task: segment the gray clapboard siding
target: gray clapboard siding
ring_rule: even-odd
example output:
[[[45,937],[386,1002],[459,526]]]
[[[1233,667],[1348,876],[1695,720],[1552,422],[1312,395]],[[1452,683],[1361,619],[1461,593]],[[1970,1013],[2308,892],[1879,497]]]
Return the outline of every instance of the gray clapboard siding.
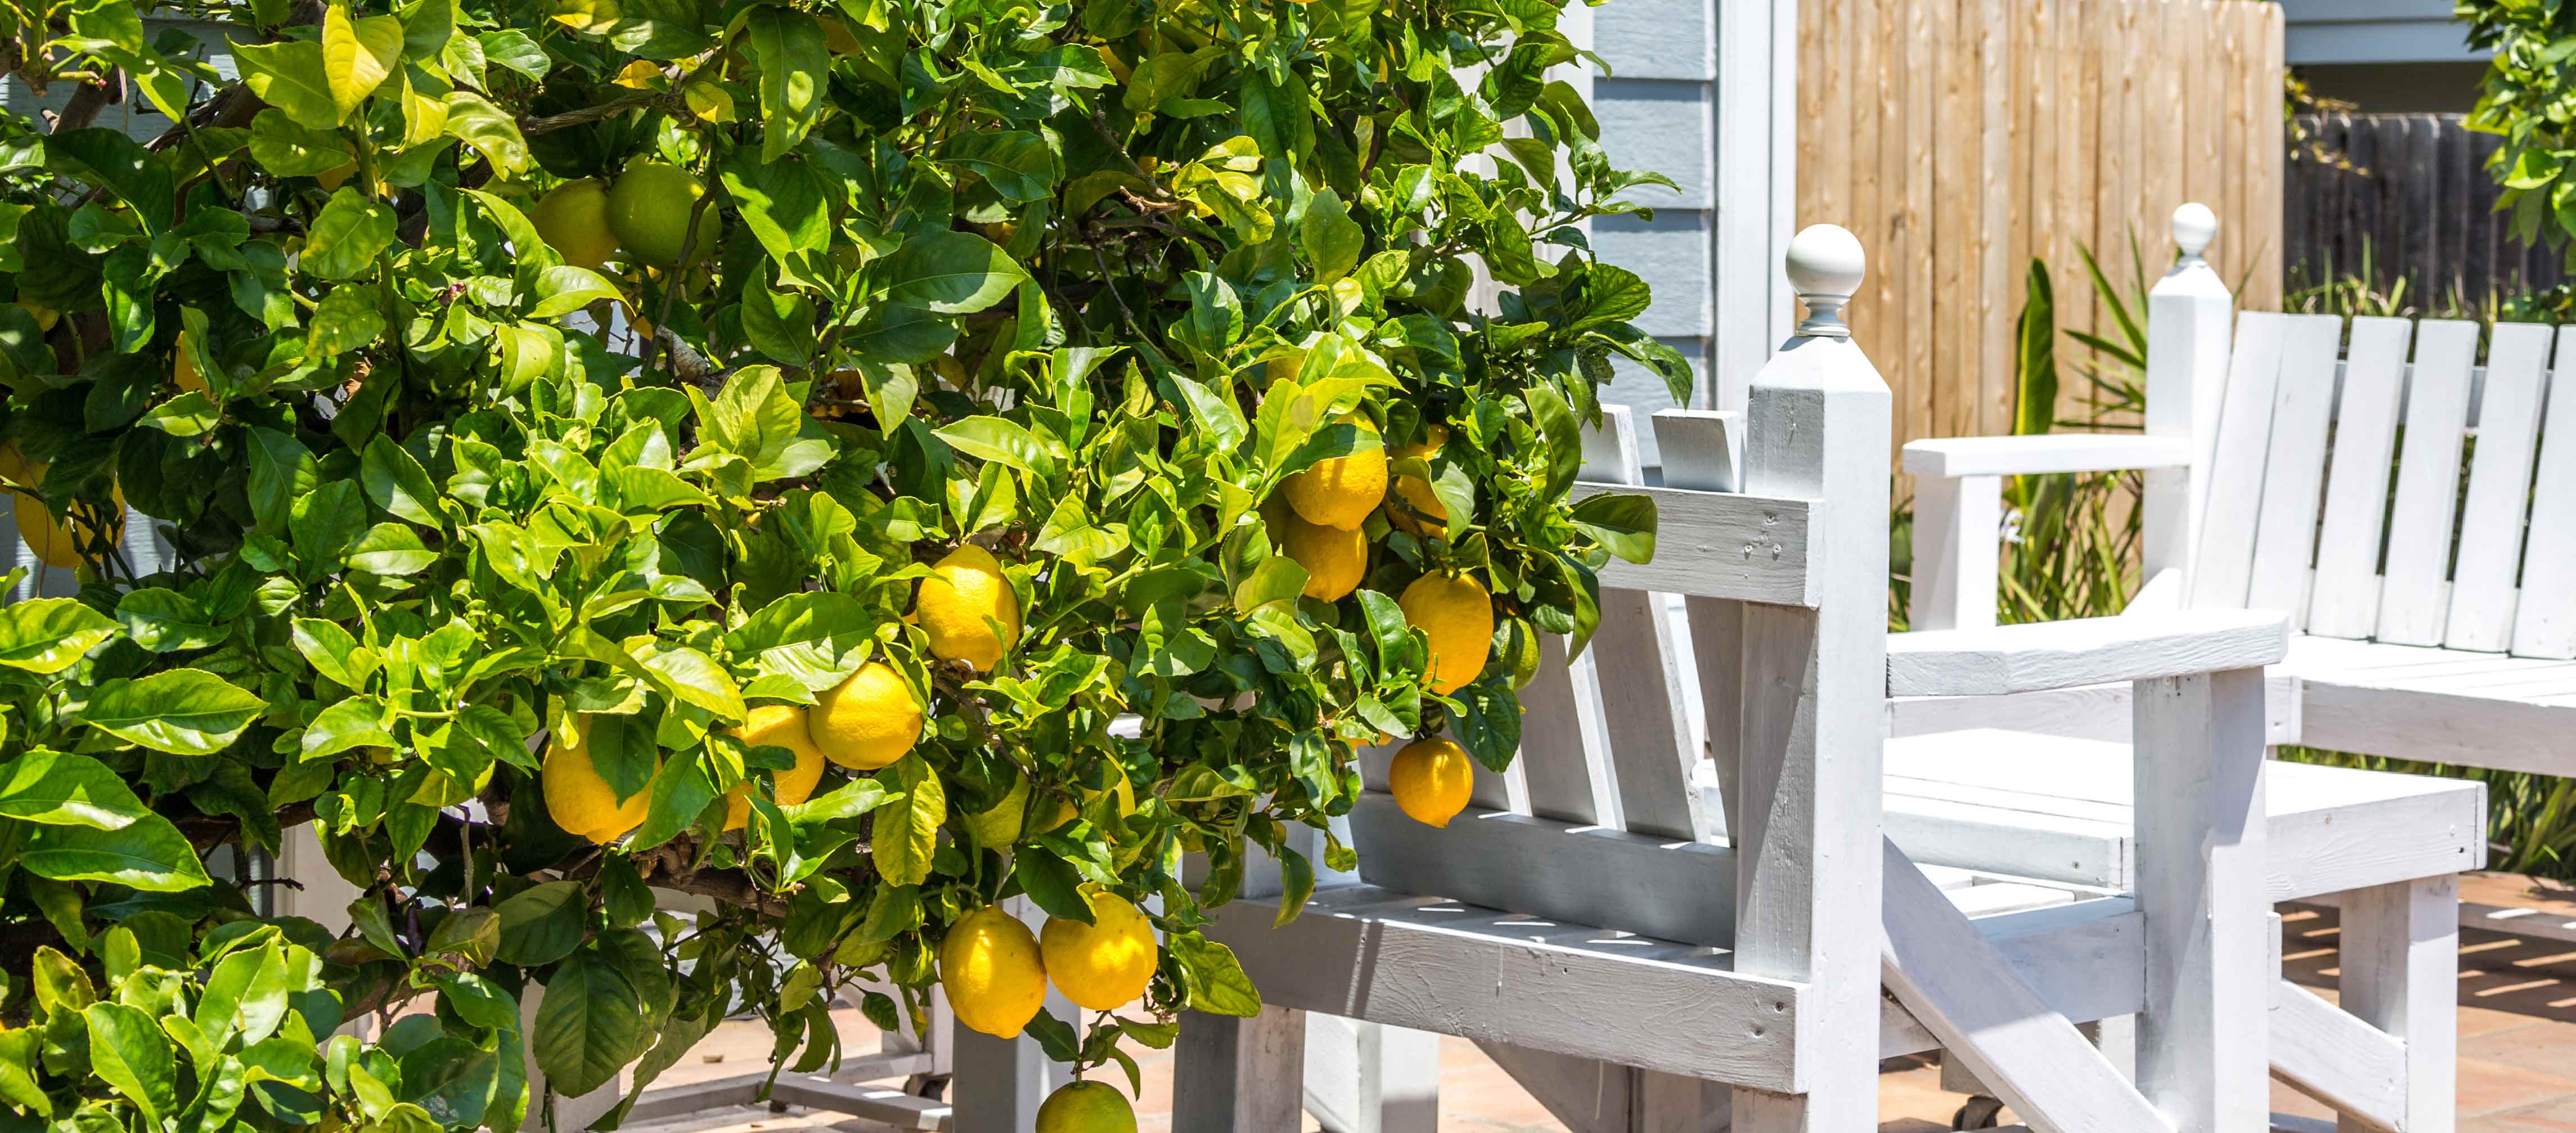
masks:
[[[147,18],[144,22],[146,41],[156,40],[167,29],[178,28],[198,40],[198,58],[206,60],[227,80],[236,76],[235,64],[224,40],[225,25],[211,21]],[[161,135],[171,124],[138,91],[129,90],[123,103],[104,108],[92,125],[116,128],[139,141],[148,141]],[[16,77],[0,78],[0,108],[37,119],[42,129],[43,120],[38,112],[58,111],[69,100],[77,84],[67,81],[52,83],[41,98]]]

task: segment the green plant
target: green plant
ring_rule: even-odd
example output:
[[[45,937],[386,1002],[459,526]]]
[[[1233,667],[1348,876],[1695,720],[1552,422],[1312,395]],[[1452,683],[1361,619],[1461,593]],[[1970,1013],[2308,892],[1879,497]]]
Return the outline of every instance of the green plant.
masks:
[[[2576,76],[2566,64],[2576,53],[2576,9],[2558,3],[2529,0],[2456,0],[2454,17],[2467,24],[2468,45],[2491,52],[2480,99],[2466,121],[2471,128],[2500,135],[2503,141],[2486,166],[2504,188],[2498,207],[2512,209],[2515,237],[2526,242],[2541,240],[2551,247],[2564,247],[2576,224],[2576,178],[2570,178],[2570,105],[2576,105]]]
[[[22,79],[78,85],[51,131],[17,118],[0,130],[0,472],[24,519],[71,517],[81,591],[0,609],[0,1099],[11,1127],[513,1129],[526,1118],[521,1049],[568,1095],[632,1068],[638,1090],[728,1012],[758,1010],[777,1032],[776,1061],[812,1070],[836,1056],[830,991],[867,975],[902,989],[864,1002],[880,1026],[919,1004],[948,925],[1009,896],[1087,923],[1091,890],[1154,906],[1162,956],[1138,1010],[1028,1024],[1056,1058],[1135,1071],[1121,1043],[1168,1044],[1176,1009],[1248,1014],[1260,1001],[1228,950],[1200,933],[1258,851],[1279,859],[1293,917],[1314,872],[1286,835],[1350,808],[1358,744],[1446,730],[1489,766],[1510,761],[1520,728],[1509,665],[1432,696],[1423,641],[1390,596],[1430,573],[1467,574],[1491,595],[1495,634],[1592,632],[1599,567],[1653,552],[1647,499],[1567,497],[1613,356],[1642,362],[1686,396],[1689,366],[1630,323],[1650,301],[1637,276],[1594,261],[1581,224],[1650,176],[1613,170],[1588,107],[1549,69],[1577,61],[1552,1],[1225,4],[498,0],[189,0],[166,10],[222,22],[242,81],[227,80],[120,0],[8,1]],[[1429,485],[1446,516],[1403,532],[1372,509],[1361,590],[1320,602],[1264,515],[1281,486],[1325,460],[1379,462]],[[307,825],[359,897],[344,932],[256,913],[242,884],[209,878],[200,855]],[[865,672],[869,698],[927,709],[919,737],[876,735],[873,715],[811,745],[882,769],[830,768],[805,802],[776,791],[797,750],[737,736],[752,708],[816,705]],[[989,551],[1005,581],[1000,658],[942,658],[907,614],[933,565],[969,545]],[[86,122],[125,83],[179,124],[147,145]],[[176,556],[134,562],[103,529],[125,500],[150,517]],[[548,815],[546,767],[595,771],[576,835]],[[420,1000],[373,1043],[326,1037],[345,1019]],[[654,887],[712,899],[688,922],[655,908]],[[517,1000],[550,989],[524,1034]]]

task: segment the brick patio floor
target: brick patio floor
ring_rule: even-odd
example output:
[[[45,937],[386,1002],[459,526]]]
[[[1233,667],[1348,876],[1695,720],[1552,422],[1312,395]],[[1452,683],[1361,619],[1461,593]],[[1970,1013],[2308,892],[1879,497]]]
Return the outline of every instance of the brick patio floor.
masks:
[[[2576,1133],[2576,944],[2473,931],[2464,934],[2460,988],[2459,1133]],[[1556,1133],[1565,1129],[1469,1042],[1449,1038],[1442,1043],[1442,1130],[1460,1133]],[[1939,1089],[1937,1069],[1914,1065],[1881,1076],[1882,1133],[1939,1133],[1965,1098]],[[745,1106],[652,1126],[649,1133],[783,1133],[803,1129],[874,1133],[884,1128],[832,1115],[797,1111],[775,1115]],[[2284,917],[2284,958],[2290,977],[2333,998],[2336,922],[2332,911],[2293,911]],[[729,1023],[665,1079],[674,1083],[729,1076],[759,1065],[768,1048],[767,1030],[758,1023]],[[1138,1106],[1141,1133],[1174,1133],[1170,1123],[1171,1058],[1165,1052],[1139,1051],[1144,1078]],[[2276,1112],[2330,1119],[2331,1112],[2285,1086],[2275,1085]],[[874,1050],[875,1034],[861,1021],[844,1031],[852,1053]]]

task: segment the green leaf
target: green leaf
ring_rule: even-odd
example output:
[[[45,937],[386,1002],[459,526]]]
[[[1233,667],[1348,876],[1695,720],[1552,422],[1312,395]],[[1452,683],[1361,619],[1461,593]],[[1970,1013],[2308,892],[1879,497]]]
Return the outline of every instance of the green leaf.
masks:
[[[289,1006],[290,979],[289,966],[282,947],[275,940],[258,948],[236,951],[217,962],[209,973],[203,996],[191,1019],[218,1043],[237,1034],[244,1045],[259,1043],[277,1031]]]
[[[527,312],[527,318],[542,319],[555,318],[580,309],[595,301],[619,299],[622,294],[611,282],[590,269],[572,265],[557,265],[537,270],[531,291],[537,301]]]
[[[515,118],[472,91],[459,89],[445,95],[447,107],[446,133],[464,142],[482,155],[497,170],[510,175],[526,171],[531,161],[527,141],[520,131]]]
[[[351,569],[370,574],[392,577],[409,576],[428,569],[440,560],[440,551],[429,548],[415,529],[396,523],[387,522],[372,525],[348,544],[341,554],[340,561]]]
[[[110,882],[149,892],[175,892],[206,886],[210,880],[190,843],[169,820],[153,813],[115,831],[86,826],[44,826],[33,829],[18,860],[23,867],[34,874],[59,880]]]
[[[443,526],[437,503],[441,494],[416,459],[388,436],[380,433],[370,440],[360,461],[361,483],[368,497],[380,508],[400,519],[435,529]]]
[[[367,97],[389,77],[402,55],[404,32],[401,22],[390,14],[353,19],[347,3],[333,3],[324,12],[319,39],[325,80],[341,120],[354,113]]]
[[[1300,243],[1311,265],[1316,283],[1329,283],[1346,276],[1358,265],[1365,247],[1365,229],[1350,218],[1347,206],[1333,189],[1325,189],[1310,200],[1300,226]]]
[[[939,160],[983,177],[990,187],[1011,202],[1028,202],[1048,198],[1061,172],[1057,157],[1042,137],[1025,131],[998,132],[964,132],[951,137],[938,155]]]
[[[339,701],[322,710],[306,728],[301,740],[301,757],[306,760],[320,759],[356,748],[369,747],[393,747],[398,741],[390,730],[390,719],[384,703],[374,696],[356,695]]]
[[[248,148],[254,160],[276,177],[309,177],[341,168],[354,162],[356,156],[345,137],[336,130],[308,128],[283,111],[265,108],[252,121]]]
[[[943,784],[918,753],[909,753],[879,777],[892,777],[894,787],[906,793],[896,806],[877,812],[873,820],[872,846],[874,863],[880,876],[894,885],[919,885],[929,876],[940,827],[949,814]]]
[[[514,28],[483,32],[479,39],[487,62],[505,67],[532,80],[543,80],[552,68],[551,61],[544,48],[524,32]]]
[[[1167,950],[1179,964],[1187,980],[1190,1009],[1215,1014],[1245,1017],[1258,1015],[1263,1005],[1259,995],[1230,948],[1195,932],[1172,934],[1166,941]]]
[[[360,645],[346,629],[334,622],[310,618],[296,618],[292,626],[292,641],[299,653],[324,677],[351,689],[361,689],[380,663],[376,651]]]
[[[127,592],[119,601],[118,616],[132,641],[155,654],[208,648],[222,642],[230,633],[228,626],[219,625],[198,601],[178,591],[160,588],[144,588]]]
[[[380,257],[394,241],[398,219],[391,207],[363,196],[346,184],[334,193],[312,224],[301,265],[325,279],[347,280],[375,272]]]
[[[91,1004],[80,1012],[87,1026],[91,1070],[156,1123],[177,1106],[177,1064],[171,1045],[151,1013],[116,1001]]]
[[[821,28],[812,15],[784,8],[767,6],[751,9],[745,27],[751,51],[759,66],[760,103],[765,126],[761,150],[761,161],[774,162],[798,145],[821,116],[831,62]]]
[[[626,1063],[642,1053],[651,1038],[645,1028],[641,1002],[634,986],[596,953],[583,950],[566,959],[546,982],[530,1038],[530,1050],[553,1091],[575,1098],[606,1084]]]
[[[660,646],[638,657],[646,669],[658,678],[665,690],[681,701],[705,710],[723,722],[742,721],[746,710],[739,688],[727,673],[703,652],[692,648]]]
[[[842,342],[864,359],[887,363],[920,364],[938,355],[960,336],[955,322],[914,305],[883,303],[869,307]]]
[[[207,755],[227,747],[267,706],[264,698],[202,669],[184,668],[153,674],[137,680],[114,679],[95,689],[81,718],[86,722],[136,744],[179,755]]]
[[[1082,878],[1072,865],[1051,850],[1035,843],[1017,847],[1012,856],[1013,874],[1032,901],[1052,917],[1060,917],[1086,924],[1094,924],[1094,910],[1080,889]]]
[[[571,880],[540,883],[501,902],[495,909],[500,919],[500,943],[494,958],[503,963],[531,967],[555,962],[571,954],[583,939],[588,919],[587,895],[582,882]]]
[[[150,812],[120,776],[90,756],[38,749],[0,766],[0,816],[46,825],[76,825],[111,831],[124,829]]]
[[[1634,563],[1649,562],[1654,554],[1657,519],[1653,501],[1647,496],[1613,493],[1603,493],[1587,497],[1574,505],[1570,513],[1571,521],[1619,557]]]
[[[82,657],[117,632],[119,624],[72,598],[37,598],[0,608],[0,665],[42,675],[59,672],[79,662]]]
[[[1004,417],[984,415],[972,417],[935,430],[935,434],[959,451],[980,459],[994,461],[1045,479],[1052,479],[1056,463],[1045,445],[1024,427]]]
[[[281,111],[298,124],[314,129],[336,128],[343,115],[328,79],[323,45],[316,40],[287,40],[265,45],[230,43],[231,50],[244,82],[262,102]]]
[[[820,252],[829,245],[832,230],[826,197],[828,186],[820,173],[805,161],[790,159],[766,163],[753,162],[744,150],[720,173],[728,195],[755,236],[773,259],[783,263],[799,252]]]
[[[984,310],[1005,298],[1030,277],[1005,251],[982,236],[951,230],[943,230],[914,237],[903,244],[888,259],[885,270],[890,283],[888,295],[892,300],[918,305],[939,313],[970,313]]]

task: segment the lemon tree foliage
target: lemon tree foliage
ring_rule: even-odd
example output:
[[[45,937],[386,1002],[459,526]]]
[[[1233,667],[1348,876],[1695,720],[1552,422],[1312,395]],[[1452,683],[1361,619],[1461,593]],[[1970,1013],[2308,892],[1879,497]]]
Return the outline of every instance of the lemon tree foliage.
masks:
[[[221,33],[210,55],[120,0],[7,1],[19,78],[75,91],[61,116],[0,126],[0,469],[22,537],[80,589],[0,608],[0,1126],[78,1129],[499,1128],[533,1123],[523,1051],[563,1095],[651,1080],[723,1016],[748,1008],[770,1021],[778,1062],[811,1071],[838,1056],[830,997],[864,976],[868,1016],[893,1027],[945,979],[961,1019],[1096,1069],[1173,1039],[1173,1011],[1255,1012],[1259,992],[1205,927],[1257,857],[1278,858],[1296,908],[1316,869],[1286,838],[1354,805],[1357,748],[1426,737],[1424,814],[1455,814],[1469,759],[1507,764],[1540,632],[1589,637],[1601,567],[1652,554],[1653,508],[1637,497],[1568,498],[1612,359],[1629,358],[1687,393],[1688,365],[1636,328],[1647,287],[1591,255],[1582,221],[1632,207],[1583,100],[1549,69],[1577,62],[1552,0],[1079,0],[1069,5],[923,0],[249,0],[165,5]],[[266,914],[260,891],[203,864],[226,845],[273,850],[306,825],[359,898],[331,922]],[[111,90],[177,123],[148,143],[92,122]],[[365,1041],[334,1033],[349,1019],[418,1007]],[[1022,895],[1047,917],[1043,934],[992,909]],[[1039,1010],[1050,976],[1084,1015]],[[711,912],[674,917],[661,892],[703,897]],[[1090,1090],[1062,1112],[1111,1114]]]

